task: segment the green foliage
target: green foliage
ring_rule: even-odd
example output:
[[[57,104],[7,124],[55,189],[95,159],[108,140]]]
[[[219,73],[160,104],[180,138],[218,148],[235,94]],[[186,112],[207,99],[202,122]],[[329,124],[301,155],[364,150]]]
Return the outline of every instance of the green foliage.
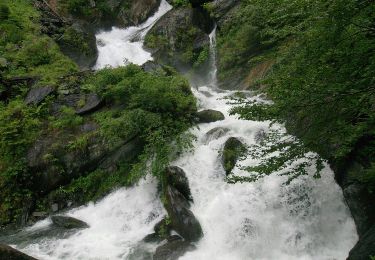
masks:
[[[265,106],[253,105],[247,101],[232,111],[250,119],[268,119],[272,117],[285,122],[288,129],[302,139],[303,143],[310,149],[317,152],[330,161],[338,164],[343,163],[354,155],[359,156],[359,151],[366,150],[367,155],[360,155],[363,161],[373,161],[375,153],[373,141],[375,134],[374,88],[375,80],[373,73],[375,66],[375,55],[373,51],[375,44],[374,18],[375,4],[371,1],[356,1],[352,0],[338,1],[292,1],[280,0],[277,5],[272,1],[249,0],[244,1],[233,22],[224,26],[224,31],[238,42],[228,40],[224,34],[221,39],[222,52],[224,52],[221,67],[230,66],[238,67],[240,63],[250,65],[255,54],[257,59],[266,52],[272,52],[277,62],[261,84],[267,86],[266,91],[275,104]],[[250,48],[251,44],[244,39],[237,38],[246,27],[256,29],[252,35],[252,41],[256,40],[258,47]],[[235,43],[244,57],[238,59],[230,53],[231,48],[225,50],[223,46],[229,46]],[[367,184],[372,188],[374,178],[366,177]],[[243,52],[240,46],[244,46]],[[366,176],[372,176],[369,172]]]
[[[173,6],[176,7],[185,6],[189,6],[190,4],[189,0],[173,0],[172,3]]]
[[[9,7],[3,4],[1,5],[0,6],[0,21],[4,21],[8,19],[10,14],[10,10]]]
[[[83,118],[75,113],[75,111],[72,107],[62,106],[60,115],[56,118],[51,117],[49,120],[51,121],[51,127],[55,129],[67,129],[74,128],[82,124],[83,122]]]

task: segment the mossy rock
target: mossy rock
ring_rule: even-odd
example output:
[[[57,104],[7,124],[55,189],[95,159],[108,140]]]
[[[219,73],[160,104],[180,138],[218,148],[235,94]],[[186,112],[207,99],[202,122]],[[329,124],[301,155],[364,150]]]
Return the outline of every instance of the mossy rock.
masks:
[[[240,157],[247,151],[246,146],[238,139],[234,137],[230,137],[225,143],[222,154],[222,164],[224,168],[226,175],[230,175],[232,171]]]
[[[209,109],[207,110],[199,111],[197,114],[198,122],[201,123],[209,123],[224,120],[225,118],[225,116],[219,111]]]

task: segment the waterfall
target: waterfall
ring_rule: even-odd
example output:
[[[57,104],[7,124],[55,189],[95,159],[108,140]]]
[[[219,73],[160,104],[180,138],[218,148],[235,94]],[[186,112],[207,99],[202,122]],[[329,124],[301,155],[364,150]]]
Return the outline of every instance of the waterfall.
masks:
[[[261,259],[296,260],[321,260],[344,259],[357,240],[356,228],[343,198],[342,191],[335,181],[332,170],[326,164],[321,179],[316,180],[311,175],[298,177],[288,185],[284,185],[287,177],[273,174],[256,182],[231,184],[225,182],[225,173],[221,164],[220,153],[226,140],[230,137],[235,137],[249,145],[254,144],[258,133],[262,131],[267,132],[271,129],[269,122],[245,121],[227,113],[232,106],[224,99],[234,91],[218,91],[216,81],[216,27],[210,35],[210,61],[211,71],[209,84],[193,89],[193,93],[197,97],[200,109],[213,109],[221,111],[225,116],[225,120],[212,123],[201,124],[190,131],[197,137],[193,151],[185,153],[172,164],[183,168],[188,177],[194,202],[191,209],[200,222],[205,236],[196,244],[197,249],[184,255],[180,260],[257,260]],[[154,224],[162,218],[165,213],[157,194],[156,182],[152,177],[148,178],[132,188],[123,188],[115,191],[102,200],[70,211],[65,214],[87,221],[90,227],[71,235],[39,238],[13,245],[19,249],[40,259],[128,259],[144,236],[152,232]],[[139,41],[130,41],[141,34],[164,13],[171,7],[163,0],[157,15],[143,25],[123,30],[114,27],[111,32],[103,32],[97,35],[99,41],[103,42],[103,46],[99,46],[99,58],[96,68],[100,69],[107,65],[119,66],[125,58],[134,63],[140,64],[152,58],[142,47],[142,36],[138,37]],[[207,137],[207,132],[217,127],[228,129],[220,138]],[[25,231],[32,232],[47,228],[51,222],[48,218]],[[254,165],[255,161],[249,158],[240,163],[245,166]],[[239,167],[235,167],[233,174],[246,175]],[[282,125],[271,126],[286,131]],[[155,250],[155,245],[150,245],[149,251]],[[253,100],[260,99],[254,95]]]
[[[96,35],[99,54],[95,68],[98,69],[108,66],[115,67],[123,65],[129,62],[136,64],[141,65],[147,61],[152,59],[151,53],[148,52],[143,49],[143,40],[146,34],[159,19],[173,7],[164,0],[162,0],[160,6],[155,14],[149,18],[142,24],[138,26],[134,26],[124,29],[114,27],[109,31],[103,31]]]

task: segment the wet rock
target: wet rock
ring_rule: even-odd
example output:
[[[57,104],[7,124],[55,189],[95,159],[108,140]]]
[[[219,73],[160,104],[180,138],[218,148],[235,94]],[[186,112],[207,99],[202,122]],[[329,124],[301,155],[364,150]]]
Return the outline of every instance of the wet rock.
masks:
[[[207,110],[199,111],[197,114],[198,122],[201,123],[207,123],[224,120],[225,118],[223,114],[219,111],[209,109]]]
[[[192,201],[191,191],[190,190],[188,178],[186,176],[185,172],[180,168],[176,166],[171,166],[166,168],[167,183],[172,186],[176,189],[188,200]]]
[[[213,29],[213,23],[209,16],[200,9],[185,7],[179,7],[171,10],[160,19],[147,34],[145,38],[145,46],[152,51],[155,61],[162,64],[166,64],[179,69],[184,70],[192,69],[202,51],[207,51],[210,45],[208,33]],[[199,65],[196,64],[195,69],[198,69]],[[208,66],[203,66],[204,62],[202,62],[201,67],[206,67]]]
[[[172,228],[167,218],[165,217],[154,226],[154,232],[160,236],[166,237],[169,236],[169,235],[172,230]]]
[[[87,228],[90,226],[85,222],[72,217],[64,216],[52,216],[51,219],[54,225],[58,226],[56,227],[61,227],[66,229],[83,228]]]
[[[148,61],[142,65],[142,69],[147,72],[158,72],[163,71],[163,66],[159,64],[152,61]]]
[[[157,243],[162,241],[164,239],[162,238],[156,233],[152,233],[144,237],[142,241],[148,243]]]
[[[171,227],[182,236],[185,240],[193,242],[198,241],[203,235],[202,229],[199,222],[195,217],[193,213],[189,209],[189,203],[186,199],[178,190],[173,187],[169,185],[166,189],[165,194],[165,207],[168,213],[169,217],[171,221]]]
[[[52,93],[53,93],[54,89],[50,86],[46,86],[44,87],[34,88],[29,91],[25,99],[25,103],[28,104],[32,104],[36,105],[42,102],[46,97]]]
[[[220,27],[224,24],[226,20],[231,18],[231,15],[233,15],[232,9],[234,9],[239,6],[241,1],[239,0],[217,0],[213,2],[212,3],[212,14],[219,27]]]
[[[222,154],[222,164],[225,170],[227,176],[228,175],[229,175],[235,166],[238,160],[246,151],[246,146],[238,139],[234,137],[230,137],[225,143]]]
[[[195,246],[190,243],[191,242],[185,241],[177,236],[173,236],[170,240],[169,238],[166,244],[162,245],[157,248],[153,257],[153,260],[176,260],[187,252],[195,249]]]
[[[206,133],[205,138],[205,142],[207,145],[210,141],[218,139],[226,134],[230,131],[230,129],[221,127],[215,127]]]
[[[361,236],[359,240],[355,246],[350,252],[349,255],[348,260],[366,260],[370,259],[370,256],[375,256],[375,225],[373,225],[365,234]]]
[[[129,260],[153,260],[153,252],[152,254],[151,249],[148,248],[143,244],[136,246],[130,253],[127,257],[126,259]]]
[[[4,244],[0,244],[0,258],[4,260],[36,260],[36,258],[34,258],[23,253],[9,246]]]

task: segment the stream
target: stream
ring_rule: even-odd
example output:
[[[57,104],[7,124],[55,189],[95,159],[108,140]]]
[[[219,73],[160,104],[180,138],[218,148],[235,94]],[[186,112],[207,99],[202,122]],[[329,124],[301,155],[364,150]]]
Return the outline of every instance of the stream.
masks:
[[[346,205],[340,187],[336,184],[332,170],[326,164],[320,179],[313,179],[312,174],[298,177],[288,185],[284,184],[288,177],[272,174],[255,182],[230,184],[225,181],[225,172],[221,163],[220,153],[226,140],[230,137],[235,137],[249,145],[256,143],[258,134],[262,131],[267,133],[273,127],[285,132],[283,125],[270,126],[270,122],[261,122],[240,120],[234,115],[228,115],[231,106],[225,98],[236,92],[219,90],[216,85],[216,59],[215,50],[216,28],[210,35],[211,43],[210,80],[204,86],[193,86],[192,90],[198,101],[199,109],[212,109],[220,111],[225,115],[225,120],[211,123],[204,123],[190,130],[197,137],[192,150],[184,154],[172,164],[182,168],[186,172],[194,201],[191,210],[200,222],[205,236],[196,244],[197,249],[182,256],[180,260],[273,260],[341,260],[346,259],[347,255],[358,239],[354,222]],[[30,255],[42,260],[73,259],[141,259],[133,256],[142,238],[153,232],[154,225],[163,218],[166,213],[161,203],[157,190],[157,181],[151,177],[147,177],[134,187],[118,189],[96,203],[92,203],[69,211],[64,214],[86,221],[90,227],[76,232],[53,236],[36,236],[30,239],[13,243],[16,248]],[[100,69],[109,66],[116,67],[128,63],[142,64],[152,59],[151,54],[142,48],[144,36],[154,23],[172,8],[166,1],[162,0],[159,10],[142,25],[125,29],[114,28],[110,31],[97,34],[99,57],[95,68]],[[51,225],[51,219],[45,219],[28,228],[23,232],[33,233],[48,229]],[[206,133],[217,127],[226,129],[221,135],[214,138]],[[256,164],[254,160],[248,158],[240,163],[245,166]],[[239,175],[247,174],[236,166],[233,173]],[[153,252],[157,245],[148,244],[146,249]],[[251,91],[244,94],[251,96]]]

